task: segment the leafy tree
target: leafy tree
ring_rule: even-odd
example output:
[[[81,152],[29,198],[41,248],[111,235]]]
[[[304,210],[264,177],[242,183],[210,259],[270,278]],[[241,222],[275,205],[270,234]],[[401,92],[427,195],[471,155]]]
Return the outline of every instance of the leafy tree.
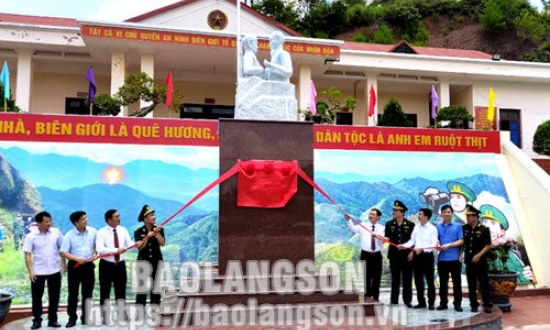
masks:
[[[483,13],[479,14],[480,21],[485,31],[490,34],[498,34],[506,29],[506,16],[503,11],[503,10],[499,5],[497,0],[488,0],[485,4]]]
[[[550,156],[550,119],[538,126],[534,135],[533,140],[533,151],[539,154],[543,155]]]
[[[119,113],[116,109],[120,110],[120,106],[125,106],[133,104],[140,101],[151,102],[149,106],[144,107],[133,113],[128,116],[139,117],[143,117],[153,111],[157,105],[166,102],[166,87],[162,86],[157,86],[153,84],[153,79],[145,73],[141,72],[127,76],[124,83],[119,89],[117,93],[112,97],[106,94],[99,95],[94,101],[94,105],[99,108],[100,114],[106,114],[115,115]],[[178,91],[174,91],[171,109],[178,112],[183,100],[183,94]]]
[[[424,24],[420,21],[418,24],[414,38],[414,45],[421,46],[426,46],[429,39],[429,34]]]
[[[258,3],[254,3],[252,7],[265,15],[274,19],[288,27],[295,29],[297,26],[297,12],[292,3],[279,0],[263,0]]]
[[[547,41],[544,43],[536,49],[533,50],[523,56],[523,60],[525,61],[534,62],[550,62],[550,41]]]
[[[523,9],[518,17],[514,21],[514,25],[516,29],[517,36],[522,39],[527,40],[538,43],[544,38],[547,28],[542,21],[539,15],[534,14],[530,11],[526,9]]]
[[[16,107],[15,101],[12,94],[10,89],[10,99],[6,101],[6,108],[7,112],[21,112],[21,110],[17,105]],[[3,98],[4,94],[4,87],[2,83],[0,81],[0,98],[3,100],[0,100],[0,112],[4,112],[4,102]]]
[[[378,126],[404,127],[411,127],[412,125],[410,121],[407,118],[401,106],[397,100],[392,98],[388,102],[385,106],[383,115],[379,121]]]
[[[458,105],[449,105],[451,106],[444,107],[440,109],[436,117],[437,121],[449,121],[449,128],[464,128],[463,125],[464,121],[466,120],[473,123],[474,117],[467,110],[464,106]]]
[[[382,25],[375,31],[373,41],[374,43],[383,44],[394,44],[395,42],[390,28],[386,25]]]

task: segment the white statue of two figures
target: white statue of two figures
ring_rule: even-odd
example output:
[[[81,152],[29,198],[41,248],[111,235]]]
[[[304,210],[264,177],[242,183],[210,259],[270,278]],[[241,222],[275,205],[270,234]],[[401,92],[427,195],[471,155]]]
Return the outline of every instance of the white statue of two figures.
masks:
[[[293,72],[290,54],[283,49],[285,38],[281,32],[277,31],[272,33],[269,39],[271,54],[270,61],[264,59],[264,66],[261,65],[256,56],[258,48],[257,40],[255,36],[248,35],[243,38],[242,45],[244,52],[241,58],[241,72],[239,76],[236,99],[235,118],[240,119],[290,120],[297,121],[297,102],[295,96],[295,86],[289,82]]]

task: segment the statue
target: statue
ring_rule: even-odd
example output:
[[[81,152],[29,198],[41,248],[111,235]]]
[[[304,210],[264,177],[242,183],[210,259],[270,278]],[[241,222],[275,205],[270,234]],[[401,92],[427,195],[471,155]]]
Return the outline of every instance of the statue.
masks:
[[[257,59],[256,54],[258,49],[257,40],[256,36],[248,35],[243,38],[242,43],[244,49],[244,53],[242,57],[242,77],[249,78],[255,76],[262,78],[264,74],[264,69],[261,65]]]
[[[285,38],[281,31],[276,31],[271,34],[269,39],[271,51],[271,61],[264,60],[266,79],[270,81],[277,81],[289,83],[289,79],[292,75],[293,71],[290,54],[282,48],[285,40]]]
[[[293,72],[290,54],[282,48],[285,37],[281,32],[277,31],[270,35],[271,61],[264,61],[266,68],[264,69],[256,57],[258,48],[256,36],[247,35],[242,40],[243,53],[240,58],[241,68],[238,79],[236,99],[235,118],[240,119],[283,120],[293,121],[297,120],[297,101],[295,97],[295,86],[289,80]]]

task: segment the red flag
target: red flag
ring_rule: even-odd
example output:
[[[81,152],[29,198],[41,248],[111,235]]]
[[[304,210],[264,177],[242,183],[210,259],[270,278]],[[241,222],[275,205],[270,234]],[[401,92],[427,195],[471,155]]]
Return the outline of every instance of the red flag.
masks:
[[[374,85],[371,85],[370,91],[369,94],[369,107],[368,116],[370,117],[374,115],[374,111],[376,103],[376,94],[374,89]]]
[[[240,167],[238,181],[237,205],[241,207],[276,208],[282,208],[294,196],[297,191],[297,161],[280,161],[258,160],[250,160],[248,161],[239,161]]]
[[[167,87],[166,96],[166,104],[167,106],[171,106],[172,104],[173,84],[172,79],[172,74],[170,70],[167,75],[166,82]]]

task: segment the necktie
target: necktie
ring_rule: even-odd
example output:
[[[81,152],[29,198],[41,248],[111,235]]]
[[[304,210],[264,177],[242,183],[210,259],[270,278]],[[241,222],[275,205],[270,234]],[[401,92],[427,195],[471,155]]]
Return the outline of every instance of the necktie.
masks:
[[[116,229],[113,229],[114,237],[114,246],[115,248],[119,248],[119,242],[117,233]],[[120,261],[120,256],[121,255],[117,254],[115,256],[115,261],[118,262]]]
[[[375,251],[375,236],[374,238],[375,230],[375,225],[372,225],[371,242],[371,250],[374,251]]]

